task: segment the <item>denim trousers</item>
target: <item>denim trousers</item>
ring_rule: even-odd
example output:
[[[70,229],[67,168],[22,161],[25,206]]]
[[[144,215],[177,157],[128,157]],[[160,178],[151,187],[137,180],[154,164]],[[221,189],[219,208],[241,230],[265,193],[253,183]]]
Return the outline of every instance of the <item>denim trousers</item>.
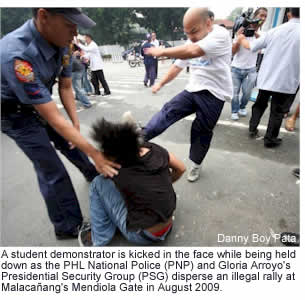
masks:
[[[190,159],[197,164],[201,164],[209,149],[213,134],[213,130],[221,114],[225,102],[217,98],[207,90],[203,90],[198,92],[189,92],[184,90],[164,105],[162,109],[153,116],[143,130],[145,140],[147,141],[159,135],[163,132],[170,126],[181,119],[194,113],[196,113],[196,117],[192,124],[191,131],[190,144],[191,144],[189,156]]]
[[[90,198],[90,209],[91,227],[93,246],[102,246],[108,244],[112,239],[116,231],[117,227],[128,241],[138,244],[145,245],[149,245],[155,242],[164,241],[170,230],[166,231],[162,236],[156,237],[146,230],[140,229],[137,231],[128,231],[126,226],[127,216],[127,208],[121,194],[111,179],[98,175],[93,181],[90,186],[89,194]]]
[[[82,90],[82,86],[81,82],[82,82],[83,71],[75,71],[77,72],[72,72],[72,82],[73,88],[75,92],[75,96],[76,100],[78,100],[85,106],[91,106],[91,104],[88,99],[83,89]]]
[[[74,164],[87,178],[92,180],[98,174],[94,166],[85,154],[76,148],[70,149],[69,143],[53,129],[49,125],[43,126],[34,113],[11,113],[7,115],[2,115],[1,122],[1,130],[16,142],[16,143],[31,161],[37,176],[40,189],[47,207],[49,217],[55,228],[55,232],[72,232],[83,220],[78,200],[69,175],[51,143],[52,141],[56,149],[60,150],[62,154]]]
[[[232,67],[231,70],[233,82],[234,92],[232,102],[231,104],[232,108],[232,113],[237,113],[241,109],[245,109],[248,102],[251,96],[252,89],[254,88],[256,81],[257,76],[256,67],[255,67],[248,69],[242,69],[234,67]],[[240,100],[240,97],[240,89],[242,89],[242,96]]]
[[[87,69],[84,69],[82,75],[82,86],[88,95],[88,93],[93,93],[93,90],[90,83],[88,78]]]

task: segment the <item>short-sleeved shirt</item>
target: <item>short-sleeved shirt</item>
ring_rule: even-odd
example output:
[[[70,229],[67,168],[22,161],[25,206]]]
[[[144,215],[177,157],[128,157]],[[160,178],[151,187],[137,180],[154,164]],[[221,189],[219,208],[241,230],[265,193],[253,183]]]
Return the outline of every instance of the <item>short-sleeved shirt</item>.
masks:
[[[122,167],[118,175],[113,178],[114,182],[124,198],[127,208],[127,229],[131,231],[136,231],[140,229],[146,229],[158,223],[167,221],[172,215],[176,207],[176,195],[173,189],[171,177],[169,169],[169,154],[165,149],[158,145],[151,143],[145,143],[144,147],[151,149],[144,156],[140,157],[138,162],[128,167]]]
[[[231,72],[232,40],[227,30],[221,26],[217,25],[213,25],[212,31],[205,37],[201,40],[195,43],[204,51],[205,55],[203,56],[191,59],[183,60],[178,59],[175,63],[178,67],[183,68],[190,65],[190,79],[185,89],[189,92],[196,92],[204,90],[207,90],[217,98],[224,101],[231,101],[233,94],[233,86]],[[186,44],[192,43],[189,39]]]
[[[258,54],[259,51],[253,52],[241,46],[240,46],[238,51],[235,53],[231,66],[236,68],[243,69],[250,69],[256,67],[256,63]],[[254,41],[256,39],[253,35],[253,37],[246,37],[246,39],[250,42]],[[237,38],[238,37],[236,37],[233,43],[236,42]]]
[[[263,36],[255,40],[250,43],[250,49],[255,52],[260,49],[265,49],[264,58],[262,61],[258,75],[257,82],[257,86],[259,89],[282,93],[295,94],[300,83],[300,22],[299,18],[292,18],[288,22],[281,25],[270,30]]]
[[[51,95],[56,76],[65,77],[71,77],[72,66],[68,47],[60,48],[50,45],[40,34],[37,30],[33,19],[28,21],[19,28],[3,37],[0,41],[1,55],[1,103],[9,103],[40,104],[48,102],[52,100]]]

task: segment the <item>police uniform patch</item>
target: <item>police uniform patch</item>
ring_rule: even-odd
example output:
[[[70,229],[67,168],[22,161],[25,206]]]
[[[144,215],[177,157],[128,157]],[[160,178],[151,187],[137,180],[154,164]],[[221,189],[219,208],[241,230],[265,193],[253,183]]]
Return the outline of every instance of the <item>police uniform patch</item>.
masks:
[[[34,74],[32,66],[29,62],[17,59],[16,59],[14,64],[14,68],[17,79],[23,82],[33,82],[34,80]]]
[[[42,93],[41,93],[39,85],[36,83],[25,83],[24,85],[24,89],[27,94],[28,95],[30,99],[38,99],[42,98]]]

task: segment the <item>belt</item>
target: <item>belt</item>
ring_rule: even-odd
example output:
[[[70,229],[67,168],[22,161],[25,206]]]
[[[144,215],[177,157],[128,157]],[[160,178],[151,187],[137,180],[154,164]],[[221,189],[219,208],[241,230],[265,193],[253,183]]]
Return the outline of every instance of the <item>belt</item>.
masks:
[[[36,112],[33,106],[32,105],[28,105],[17,103],[8,103],[2,102],[1,105],[1,115],[5,115],[15,113],[19,113],[26,112],[24,113]]]

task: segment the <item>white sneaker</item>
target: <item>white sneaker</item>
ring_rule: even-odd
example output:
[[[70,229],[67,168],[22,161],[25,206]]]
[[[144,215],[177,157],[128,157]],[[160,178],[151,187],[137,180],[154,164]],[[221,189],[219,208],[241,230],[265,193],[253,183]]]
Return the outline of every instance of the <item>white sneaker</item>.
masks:
[[[202,168],[198,167],[195,167],[193,166],[190,171],[187,178],[189,180],[187,181],[193,182],[199,179],[200,175],[200,169]]]
[[[238,113],[233,113],[232,112],[231,119],[235,121],[235,120],[239,120],[239,118]]]
[[[245,109],[240,109],[238,113],[239,115],[243,117],[247,116],[247,110]]]
[[[126,111],[128,112],[123,113],[122,118],[122,122],[124,123],[128,123],[134,125],[136,125],[137,129],[137,132],[141,132],[142,131],[142,127],[141,123],[136,121],[136,120],[130,111]]]

